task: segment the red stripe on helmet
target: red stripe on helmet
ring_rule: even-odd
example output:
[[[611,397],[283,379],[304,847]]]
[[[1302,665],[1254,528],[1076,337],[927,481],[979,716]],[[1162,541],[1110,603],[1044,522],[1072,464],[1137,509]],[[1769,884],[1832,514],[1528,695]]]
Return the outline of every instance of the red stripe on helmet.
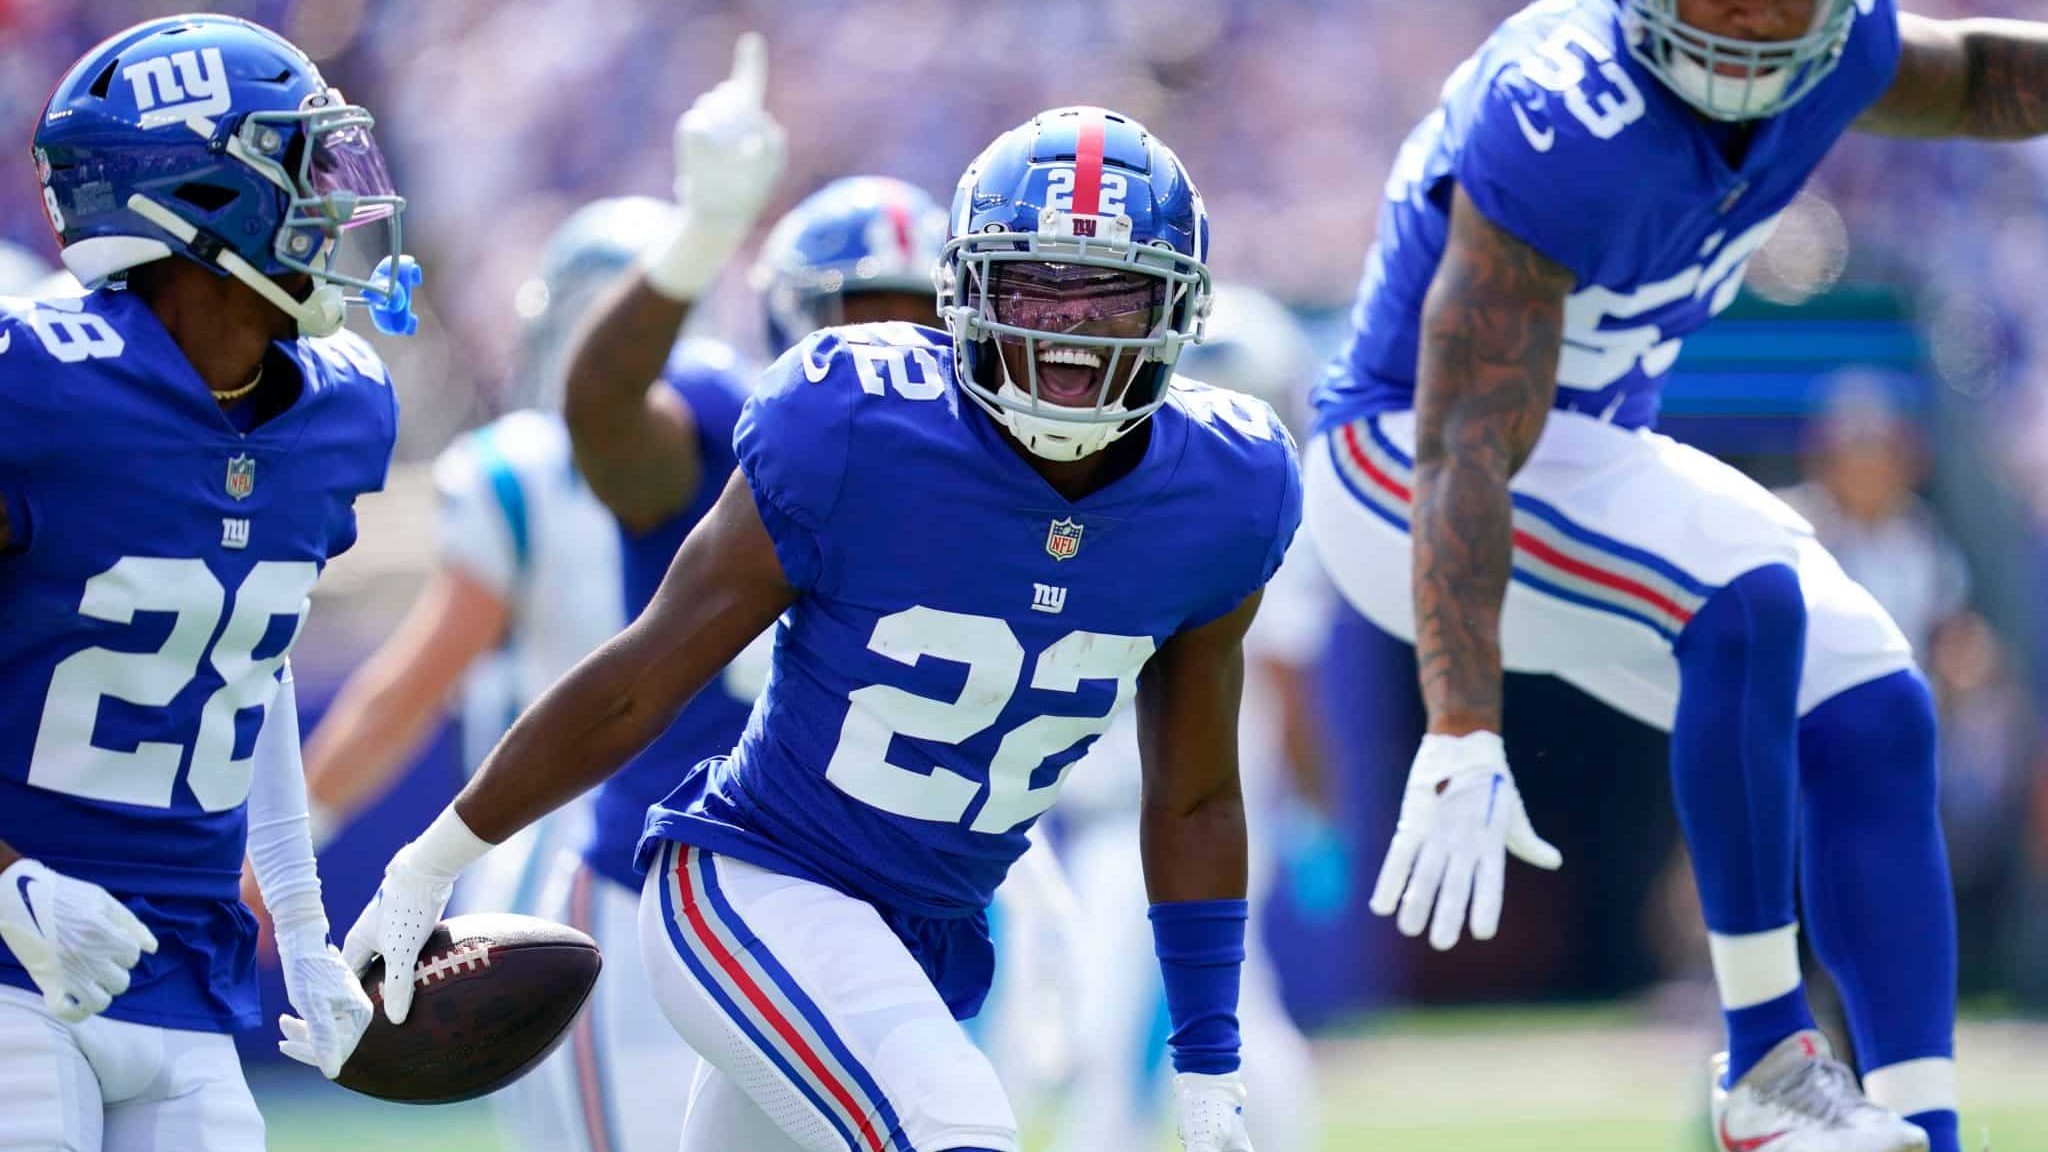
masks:
[[[1101,112],[1086,112],[1079,130],[1076,152],[1073,212],[1082,215],[1097,215],[1100,211],[1100,194],[1103,171],[1106,123]]]
[[[912,216],[908,206],[900,195],[891,195],[885,203],[884,207],[893,228],[902,255],[906,262],[910,261],[914,258]]]

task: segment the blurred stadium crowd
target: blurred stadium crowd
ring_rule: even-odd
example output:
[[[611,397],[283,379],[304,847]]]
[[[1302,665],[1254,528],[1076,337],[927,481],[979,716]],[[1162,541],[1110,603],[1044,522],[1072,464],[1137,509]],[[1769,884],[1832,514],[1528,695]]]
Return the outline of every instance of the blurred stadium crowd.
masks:
[[[1335,339],[1372,234],[1381,184],[1401,140],[1449,72],[1516,0],[1457,0],[1418,11],[1410,0],[443,0],[222,0],[216,7],[273,26],[314,54],[334,83],[369,108],[409,210],[408,246],[428,269],[423,339],[385,346],[403,397],[402,461],[425,462],[457,432],[536,397],[537,383],[514,378],[522,316],[538,310],[528,283],[544,238],[578,203],[601,194],[667,194],[671,124],[693,95],[721,77],[738,30],[768,28],[773,65],[769,103],[790,134],[791,165],[771,217],[836,175],[879,171],[943,192],[979,146],[1031,108],[1097,102],[1132,113],[1173,143],[1201,183],[1213,218],[1218,275],[1272,290]],[[1966,992],[2017,994],[2048,1010],[2048,925],[2021,912],[2048,902],[2048,766],[2041,720],[2048,695],[2048,617],[2036,608],[2048,563],[2048,298],[2038,287],[2048,240],[2048,146],[1935,145],[1851,138],[1829,162],[1750,273],[1751,292],[1776,305],[1805,305],[1851,288],[1892,299],[1917,338],[1911,371],[1817,375],[1806,401],[1776,411],[1803,449],[1719,442],[1773,483],[1793,483],[1824,540],[1913,635],[1944,711],[1945,806],[1963,912]],[[1405,981],[1407,949],[1356,915],[1296,908],[1303,930],[1350,941],[1318,956],[1373,960],[1374,977],[1304,971],[1296,992],[1306,1014],[1326,1017],[1383,996],[1617,992],[1642,987],[1704,958],[1675,885],[1651,883],[1676,846],[1653,739],[1612,719],[1586,719],[1559,739],[1558,772],[1525,771],[1534,811],[1546,790],[1580,810],[1592,784],[1561,767],[1599,751],[1630,784],[1604,803],[1642,802],[1653,815],[1635,853],[1576,858],[1557,897],[1591,911],[1627,892],[1641,909],[1576,953],[1519,981],[1500,981],[1504,953],[1464,950],[1419,986]],[[165,0],[0,0],[0,133],[24,142],[56,72],[108,30],[180,7]],[[1405,708],[1378,707],[1381,740],[1332,733],[1333,760],[1345,776],[1357,870],[1375,868],[1405,761]],[[0,180],[0,235],[55,258],[24,153]],[[1335,660],[1331,699],[1408,691],[1411,664]],[[760,343],[744,277],[730,276],[704,325],[747,351]],[[1908,0],[1922,13],[2048,16],[2038,0]],[[378,638],[328,634],[336,669]]]

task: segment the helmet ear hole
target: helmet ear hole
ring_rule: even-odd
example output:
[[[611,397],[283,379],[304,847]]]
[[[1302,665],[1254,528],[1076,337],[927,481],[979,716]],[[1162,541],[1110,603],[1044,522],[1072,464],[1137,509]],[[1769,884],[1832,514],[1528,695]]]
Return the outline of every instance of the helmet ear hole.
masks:
[[[173,194],[179,200],[209,214],[215,213],[233,203],[239,194],[231,189],[204,183],[188,182],[178,186]]]

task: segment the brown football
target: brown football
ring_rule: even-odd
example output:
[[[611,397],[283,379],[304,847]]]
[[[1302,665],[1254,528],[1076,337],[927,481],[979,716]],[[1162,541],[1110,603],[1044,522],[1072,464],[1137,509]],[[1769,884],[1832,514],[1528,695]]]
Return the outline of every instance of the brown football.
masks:
[[[376,958],[361,979],[377,1011],[363,1038],[336,1080],[341,1086],[378,1098],[405,1103],[436,1104],[467,1100],[503,1087],[537,1065],[566,1037],[592,989],[601,966],[600,949],[584,932],[546,920],[513,914],[492,913],[456,916],[438,924],[416,964],[414,1001],[405,1024],[391,1025],[382,1011],[383,957]]]

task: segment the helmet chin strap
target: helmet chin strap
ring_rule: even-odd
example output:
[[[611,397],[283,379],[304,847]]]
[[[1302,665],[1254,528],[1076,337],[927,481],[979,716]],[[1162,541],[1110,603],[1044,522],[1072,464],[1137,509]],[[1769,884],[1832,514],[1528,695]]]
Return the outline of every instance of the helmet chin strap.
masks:
[[[1719,90],[1736,90],[1741,103],[1722,108],[1727,113],[1745,118],[1756,118],[1757,110],[1774,105],[1789,87],[1794,69],[1782,67],[1754,77],[1717,76],[1707,65],[1681,51],[1674,54],[1668,65],[1673,84],[1688,101],[1698,106],[1714,106],[1711,96]]]
[[[345,293],[338,285],[319,283],[304,302],[294,298],[280,286],[230,249],[222,248],[214,257],[219,266],[297,322],[299,335],[316,338],[331,335],[340,330],[346,319]],[[196,227],[163,205],[138,193],[130,196],[127,205],[129,209],[188,245],[194,243],[200,233]]]
[[[1094,424],[1060,421],[1037,416],[1021,409],[1032,405],[1032,397],[1014,382],[1006,380],[997,393],[999,398],[1017,406],[1006,405],[991,409],[996,418],[1034,455],[1050,461],[1069,462],[1084,458],[1106,448],[1130,428],[1123,422]],[[1124,411],[1120,401],[1102,408],[1106,414]]]

